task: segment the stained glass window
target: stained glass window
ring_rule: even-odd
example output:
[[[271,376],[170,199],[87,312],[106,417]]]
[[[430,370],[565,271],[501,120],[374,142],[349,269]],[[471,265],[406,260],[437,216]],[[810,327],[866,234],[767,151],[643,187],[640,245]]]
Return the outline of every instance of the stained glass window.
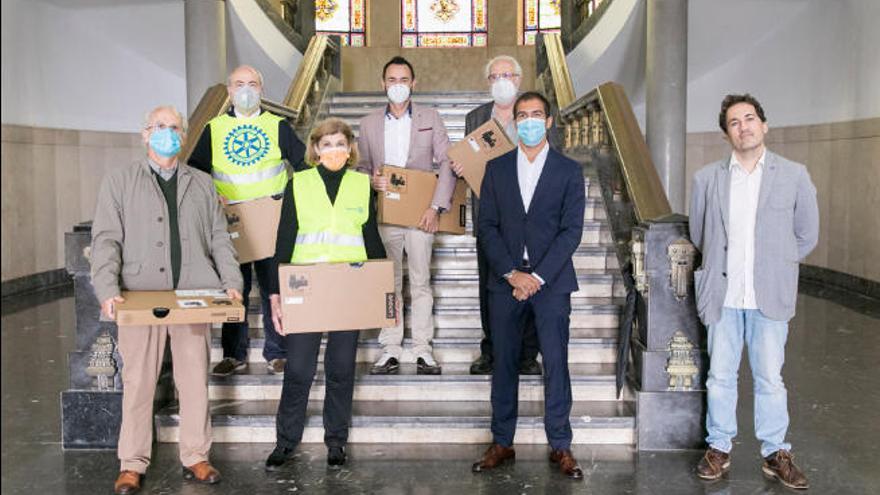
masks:
[[[315,25],[317,34],[340,35],[343,45],[357,46],[366,46],[366,15],[368,4],[368,0],[315,0]]]
[[[537,33],[559,33],[561,29],[561,17],[560,12],[561,0],[522,0],[521,7],[522,26],[520,44],[529,45],[535,45]]]
[[[488,0],[401,0],[401,46],[406,48],[423,47],[452,47],[487,46],[487,14],[486,5]]]

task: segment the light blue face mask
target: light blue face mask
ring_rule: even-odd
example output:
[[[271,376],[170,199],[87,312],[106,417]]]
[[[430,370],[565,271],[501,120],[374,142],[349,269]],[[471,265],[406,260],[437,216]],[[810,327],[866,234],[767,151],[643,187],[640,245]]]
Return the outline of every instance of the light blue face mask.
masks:
[[[535,146],[540,143],[546,134],[546,122],[544,119],[534,118],[528,118],[521,121],[517,122],[517,133],[520,140],[527,146]]]
[[[150,135],[149,142],[150,148],[157,154],[163,157],[168,158],[177,155],[181,148],[181,140],[179,134],[170,128],[167,127],[163,129],[157,129]]]

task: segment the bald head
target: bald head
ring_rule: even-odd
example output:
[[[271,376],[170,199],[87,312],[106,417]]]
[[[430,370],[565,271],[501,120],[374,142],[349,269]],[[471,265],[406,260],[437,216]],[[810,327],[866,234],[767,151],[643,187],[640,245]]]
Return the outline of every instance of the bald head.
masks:
[[[245,86],[251,86],[258,90],[262,94],[263,79],[262,74],[256,69],[248,65],[241,65],[233,70],[230,74],[227,81],[227,86],[230,92],[230,97],[236,89]]]

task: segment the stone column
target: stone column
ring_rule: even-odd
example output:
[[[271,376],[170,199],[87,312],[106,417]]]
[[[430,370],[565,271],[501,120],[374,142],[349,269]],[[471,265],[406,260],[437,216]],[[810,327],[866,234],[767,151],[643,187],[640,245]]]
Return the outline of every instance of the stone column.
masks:
[[[184,0],[185,20],[185,39],[187,98],[187,114],[191,115],[208,87],[219,83],[224,83],[227,73],[226,54],[226,16],[224,0]]]
[[[652,159],[657,169],[673,211],[686,214],[685,190],[686,186],[685,165],[686,142],[687,56],[688,0],[647,0],[646,50],[646,138]]]

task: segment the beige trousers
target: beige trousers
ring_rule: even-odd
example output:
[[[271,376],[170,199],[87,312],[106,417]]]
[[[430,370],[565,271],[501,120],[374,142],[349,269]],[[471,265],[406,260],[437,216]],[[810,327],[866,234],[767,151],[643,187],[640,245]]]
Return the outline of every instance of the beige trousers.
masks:
[[[412,352],[416,355],[433,352],[431,344],[434,332],[433,311],[433,296],[430,280],[430,270],[434,236],[419,229],[380,224],[379,229],[388,257],[394,261],[395,289],[398,300],[403,301],[402,294],[403,273],[402,268],[404,251],[406,252],[411,301],[411,326],[413,346]],[[379,342],[384,351],[400,360],[404,333],[404,321],[402,313],[397,326],[382,329],[379,336]]]
[[[123,363],[122,375],[123,389],[122,421],[118,446],[118,457],[121,463],[121,470],[128,470],[144,473],[150,464],[153,436],[153,405],[157,381],[161,370],[166,340],[170,338],[174,382],[177,390],[180,408],[179,453],[182,465],[189,466],[207,460],[212,441],[208,399],[208,376],[210,336],[210,326],[206,324],[165,326],[119,326],[118,347]]]

